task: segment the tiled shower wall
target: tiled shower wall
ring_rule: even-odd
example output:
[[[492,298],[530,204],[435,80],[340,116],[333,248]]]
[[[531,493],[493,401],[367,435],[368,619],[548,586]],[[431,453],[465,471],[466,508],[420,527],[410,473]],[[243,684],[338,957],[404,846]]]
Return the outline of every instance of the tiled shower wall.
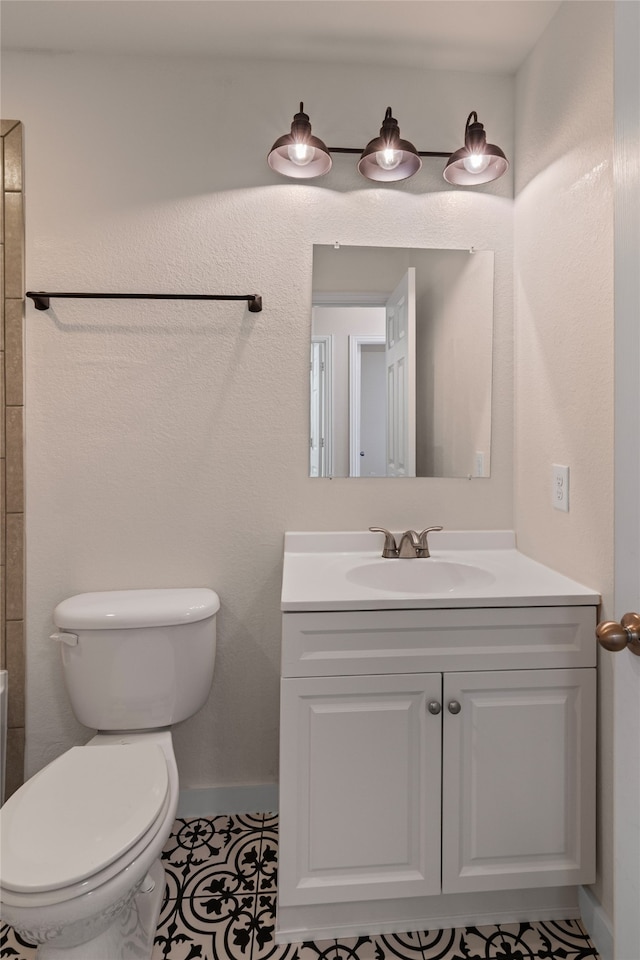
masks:
[[[0,264],[0,348],[0,402],[1,458],[0,462],[1,560],[0,667],[8,670],[9,682],[7,758],[5,798],[9,796],[23,781],[24,752],[24,519],[23,464],[23,340],[24,282],[23,149],[23,127],[19,121],[1,120],[0,124],[2,197],[0,207],[0,234],[2,241]]]

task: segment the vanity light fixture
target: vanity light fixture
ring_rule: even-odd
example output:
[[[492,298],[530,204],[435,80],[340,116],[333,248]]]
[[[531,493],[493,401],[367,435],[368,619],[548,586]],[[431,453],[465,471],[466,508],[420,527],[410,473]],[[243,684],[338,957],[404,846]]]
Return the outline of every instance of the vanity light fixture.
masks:
[[[268,162],[272,169],[287,176],[299,179],[305,179],[323,175],[331,169],[332,161],[328,148],[320,139],[312,135],[309,117],[303,110],[303,103],[300,101],[300,110],[293,118],[290,133],[281,137],[274,143],[268,156]]]
[[[407,179],[420,170],[422,163],[421,157],[439,157],[448,159],[443,175],[448,182],[457,185],[470,185],[486,183],[498,178],[507,171],[509,164],[502,150],[495,145],[487,143],[483,125],[479,123],[475,111],[470,112],[465,129],[465,146],[453,153],[437,151],[418,151],[411,142],[401,139],[397,121],[392,115],[391,107],[387,108],[379,136],[370,141],[365,148],[327,147],[322,140],[312,135],[310,122],[301,102],[299,112],[294,116],[290,133],[277,139],[268,155],[268,165],[277,172],[295,179],[307,179],[324,175],[332,166],[331,153],[361,154],[357,166],[360,173],[369,180],[381,182],[395,182]]]
[[[502,176],[508,168],[509,164],[503,151],[496,145],[487,143],[483,124],[478,122],[477,113],[473,110],[469,115],[465,128],[465,146],[452,154],[443,172],[444,179],[453,184],[462,185],[470,185],[489,182]]]
[[[357,165],[360,173],[368,179],[375,181],[398,181],[409,178],[421,168],[422,162],[415,147],[411,142],[401,139],[397,120],[392,116],[391,107],[388,107],[380,131],[380,135],[367,144]]]

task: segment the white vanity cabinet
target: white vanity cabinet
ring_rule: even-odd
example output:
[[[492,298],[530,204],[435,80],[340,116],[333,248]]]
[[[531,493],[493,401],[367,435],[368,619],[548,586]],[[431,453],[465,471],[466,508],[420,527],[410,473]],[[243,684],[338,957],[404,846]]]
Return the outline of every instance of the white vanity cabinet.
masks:
[[[440,893],[440,866],[441,750],[442,716],[429,714],[427,704],[442,702],[440,674],[393,675],[291,679],[282,681],[279,873],[279,902],[283,905],[405,896],[428,896]]]
[[[592,883],[595,878],[595,813],[596,609],[595,605],[484,608],[289,612],[283,614],[280,777],[279,903],[282,928],[332,936],[349,930],[350,917],[361,917],[357,930],[418,929],[411,918],[438,925],[486,916],[502,916],[489,892],[500,891],[503,905],[514,903],[504,892]],[[364,903],[373,903],[368,921]]]
[[[446,893],[591,883],[595,880],[595,731],[596,685],[595,669],[542,670],[444,674],[442,866],[442,891]]]

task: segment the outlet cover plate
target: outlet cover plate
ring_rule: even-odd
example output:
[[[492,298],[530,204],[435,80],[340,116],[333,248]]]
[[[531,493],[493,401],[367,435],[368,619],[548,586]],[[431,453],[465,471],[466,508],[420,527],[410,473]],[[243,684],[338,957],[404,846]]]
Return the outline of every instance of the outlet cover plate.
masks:
[[[554,508],[565,512],[569,512],[569,467],[556,464],[552,464],[552,504]]]

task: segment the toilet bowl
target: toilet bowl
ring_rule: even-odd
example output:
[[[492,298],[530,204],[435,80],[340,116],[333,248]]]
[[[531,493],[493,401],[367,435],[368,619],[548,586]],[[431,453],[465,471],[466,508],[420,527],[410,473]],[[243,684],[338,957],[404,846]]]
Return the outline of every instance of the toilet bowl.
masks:
[[[216,594],[209,590],[177,591],[127,591],[76,596],[53,616],[57,626],[69,631],[60,636],[66,682],[74,708],[80,699],[84,723],[94,715],[108,726],[82,747],[73,747],[26,782],[0,809],[2,856],[0,863],[0,900],[3,918],[28,941],[38,944],[36,960],[149,960],[163,895],[164,871],[159,858],[174,824],[180,786],[169,724],[193,714],[203,704],[211,685],[215,647],[215,615],[220,604]],[[166,725],[159,728],[152,726],[161,715]]]
[[[158,860],[174,823],[178,799],[178,777],[169,731],[130,736],[98,735],[87,746],[73,748],[38,774],[8,800],[2,811],[2,880],[1,893],[3,918],[27,940],[41,945],[37,955],[40,960],[50,957],[98,960],[149,955],[162,900],[164,872]]]

